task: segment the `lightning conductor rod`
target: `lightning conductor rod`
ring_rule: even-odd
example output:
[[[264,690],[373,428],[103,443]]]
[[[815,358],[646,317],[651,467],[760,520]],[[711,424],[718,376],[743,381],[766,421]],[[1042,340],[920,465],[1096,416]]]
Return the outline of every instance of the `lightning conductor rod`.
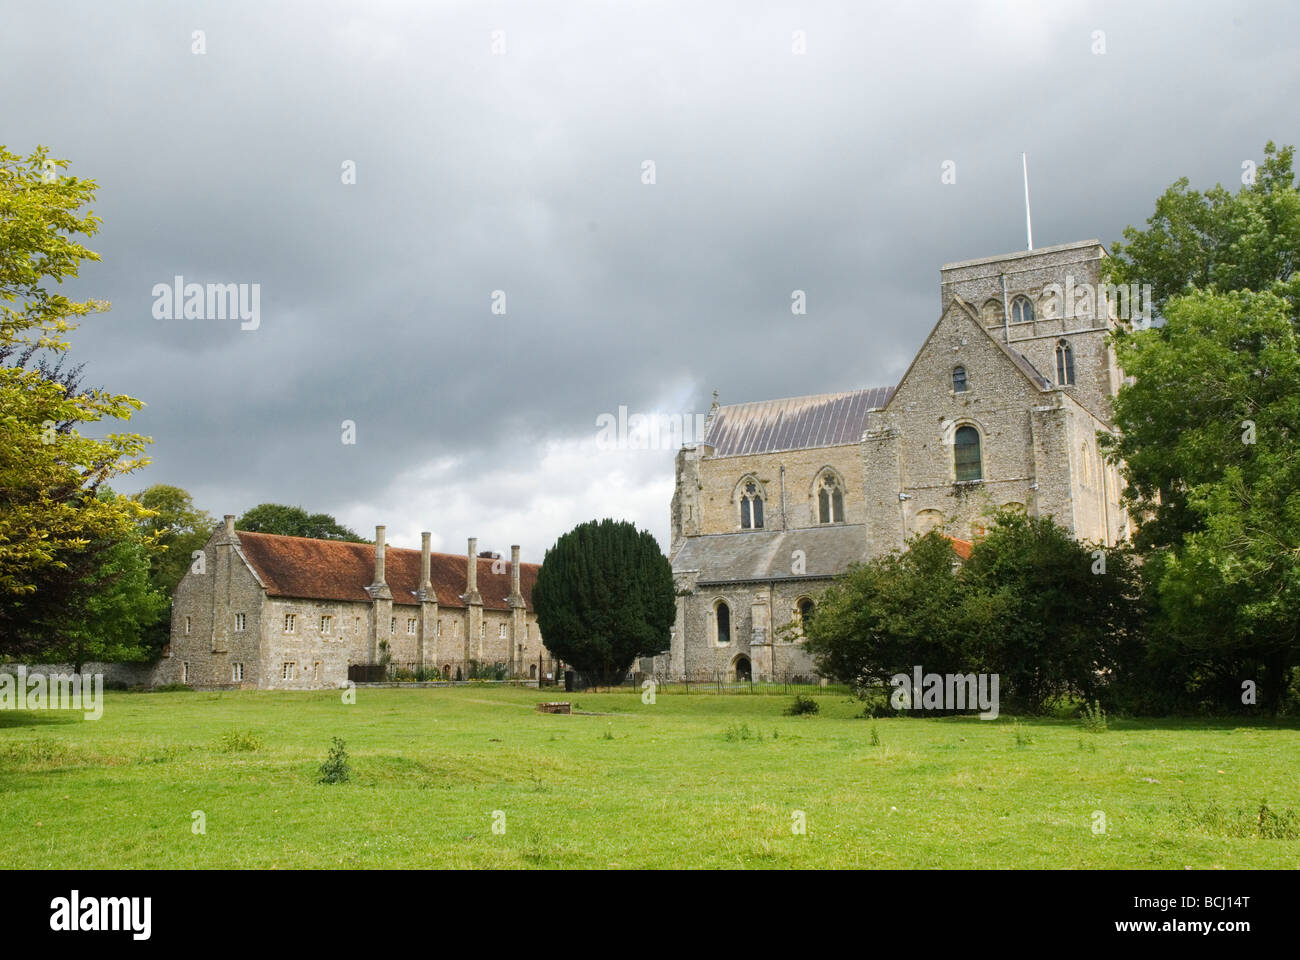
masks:
[[[1029,189],[1027,167],[1027,157],[1025,153],[1022,153],[1022,164],[1024,179],[1025,200],[1026,212],[1026,222],[1028,250],[1032,251],[1033,247],[1032,236],[1032,227],[1030,211]]]

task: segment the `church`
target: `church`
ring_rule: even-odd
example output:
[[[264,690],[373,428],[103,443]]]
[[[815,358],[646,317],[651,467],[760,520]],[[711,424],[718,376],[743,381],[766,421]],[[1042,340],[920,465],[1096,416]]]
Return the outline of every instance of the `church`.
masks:
[[[992,511],[1002,508],[1053,518],[1081,540],[1109,546],[1129,537],[1133,523],[1123,504],[1120,472],[1098,452],[1097,434],[1113,432],[1111,401],[1124,380],[1107,337],[1122,323],[1115,302],[1128,302],[1101,282],[1102,244],[1090,240],[944,265],[940,270],[940,316],[897,384],[836,393],[719,406],[715,395],[702,442],[684,445],[676,454],[670,556],[678,596],[669,667],[672,677],[702,680],[786,679],[817,676],[799,635],[823,588],[852,564],[904,546],[908,538],[936,528],[951,538],[958,556],[983,535]],[[1062,289],[1088,294],[1062,298]]]

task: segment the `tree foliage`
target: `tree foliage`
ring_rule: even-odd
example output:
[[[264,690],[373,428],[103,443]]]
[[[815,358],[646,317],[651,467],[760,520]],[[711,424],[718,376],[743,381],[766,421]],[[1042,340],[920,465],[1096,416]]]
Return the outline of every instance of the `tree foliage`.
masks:
[[[248,510],[237,522],[239,529],[255,532],[351,542],[368,542],[350,529],[338,523],[334,517],[324,513],[310,514],[301,507],[269,503],[263,503]]]
[[[1121,281],[1151,283],[1164,323],[1152,329],[1123,331],[1115,337],[1116,357],[1134,381],[1118,391],[1114,418],[1121,435],[1108,446],[1126,465],[1126,496],[1142,520],[1137,540],[1147,557],[1152,602],[1158,607],[1152,626],[1148,661],[1166,665],[1166,677],[1202,698],[1211,686],[1220,705],[1239,699],[1243,680],[1257,682],[1264,702],[1276,709],[1300,654],[1300,467],[1296,452],[1300,434],[1300,278],[1294,270],[1300,257],[1300,195],[1292,168],[1293,149],[1269,146],[1257,179],[1234,194],[1219,186],[1201,194],[1180,180],[1161,197],[1145,230],[1126,229],[1127,246],[1116,245],[1110,272]]]
[[[138,493],[134,499],[150,512],[140,523],[141,530],[156,546],[151,558],[150,579],[155,589],[170,597],[191,563],[193,551],[202,548],[214,530],[215,521],[207,512],[197,508],[188,492],[176,486],[156,484]]]
[[[666,650],[675,613],[675,596],[671,566],[652,535],[629,522],[608,519],[581,524],[559,538],[546,553],[532,594],[540,631],[549,650],[565,662],[606,682],[622,677],[638,655],[653,655]]]
[[[1121,551],[1109,551],[1104,568],[1099,568],[1091,546],[1080,543],[1052,520],[998,512],[988,536],[974,544],[969,560],[959,566],[950,540],[936,530],[910,540],[906,551],[883,555],[853,569],[824,592],[808,630],[808,646],[821,672],[861,687],[887,682],[895,673],[911,674],[915,667],[939,674],[998,673],[1003,696],[1034,712],[1065,696],[1095,696],[1101,671],[1111,666],[1120,643],[1135,633],[1140,623],[1140,588],[1131,559]]]

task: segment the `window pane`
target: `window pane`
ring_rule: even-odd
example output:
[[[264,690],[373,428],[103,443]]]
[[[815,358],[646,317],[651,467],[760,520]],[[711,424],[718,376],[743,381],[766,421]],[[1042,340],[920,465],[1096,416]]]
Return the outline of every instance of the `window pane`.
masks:
[[[742,498],[741,505],[741,525],[742,529],[747,529],[751,527],[750,500],[747,498]]]
[[[833,520],[837,522],[843,522],[845,518],[842,492],[837,486],[834,490],[832,499],[833,511]]]
[[[755,498],[752,503],[753,507],[753,524],[754,528],[763,528],[763,502],[761,498]]]
[[[954,449],[956,480],[961,481],[981,480],[980,451],[980,441],[978,432],[972,427],[964,426],[956,431]]]
[[[820,490],[818,495],[819,509],[819,523],[827,523],[831,522],[830,511],[830,500],[827,489],[823,486]]]
[[[726,643],[730,641],[729,607],[724,603],[717,606],[717,619],[718,643]]]

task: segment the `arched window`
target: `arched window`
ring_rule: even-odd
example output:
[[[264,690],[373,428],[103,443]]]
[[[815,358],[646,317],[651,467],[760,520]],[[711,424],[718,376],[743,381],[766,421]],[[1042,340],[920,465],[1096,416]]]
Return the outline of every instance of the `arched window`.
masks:
[[[719,601],[715,608],[716,632],[716,642],[720,645],[729,644],[731,639],[730,611],[728,606],[724,601]]]
[[[976,428],[967,425],[957,428],[954,438],[954,453],[955,477],[958,482],[982,480],[982,472],[980,436]]]
[[[1013,323],[1025,323],[1034,321],[1034,310],[1031,302],[1026,296],[1018,296],[1011,302],[1011,319]]]
[[[1056,346],[1056,360],[1058,384],[1063,385],[1074,384],[1075,380],[1073,351],[1069,343],[1061,339]]]
[[[800,632],[806,635],[808,629],[811,621],[814,609],[814,604],[812,600],[808,598],[802,598],[798,601],[797,606],[800,622]]]
[[[835,475],[828,471],[821,476],[818,482],[818,522],[823,524],[841,522],[845,521],[844,510],[843,491]]]
[[[740,503],[740,524],[742,529],[763,529],[763,501],[761,492],[755,482],[749,481],[744,484],[741,494]]]
[[[952,376],[952,383],[954,392],[958,393],[965,392],[968,390],[966,369],[962,366],[958,366],[953,369]]]
[[[981,318],[986,326],[995,326],[1002,325],[1004,320],[1003,305],[1000,299],[991,299],[985,302],[981,310]]]

